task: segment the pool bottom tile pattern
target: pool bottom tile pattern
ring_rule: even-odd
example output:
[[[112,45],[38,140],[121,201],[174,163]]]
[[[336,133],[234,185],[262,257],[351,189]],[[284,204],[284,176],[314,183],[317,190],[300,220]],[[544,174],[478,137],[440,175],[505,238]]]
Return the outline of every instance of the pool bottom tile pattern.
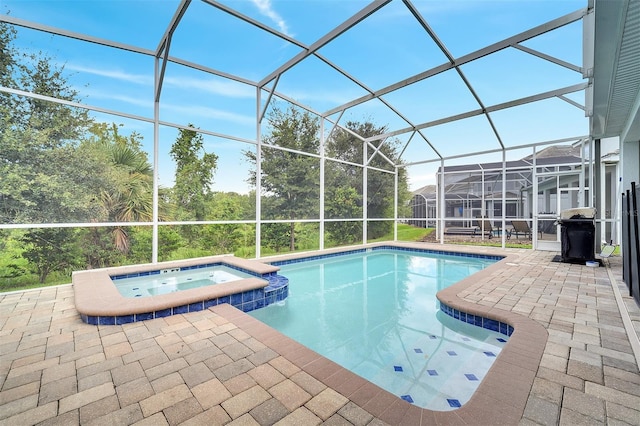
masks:
[[[508,340],[497,333],[455,320],[450,317],[444,317],[448,327],[458,327],[440,336],[422,336],[415,345],[416,335],[404,335],[405,339],[399,347],[412,347],[413,349],[406,351],[399,351],[387,368],[375,373],[376,365],[359,366],[352,371],[365,377],[402,399],[418,407],[441,411],[455,410],[466,403],[475,392],[496,358],[486,356],[486,352],[499,354]],[[414,341],[412,346],[406,341]]]

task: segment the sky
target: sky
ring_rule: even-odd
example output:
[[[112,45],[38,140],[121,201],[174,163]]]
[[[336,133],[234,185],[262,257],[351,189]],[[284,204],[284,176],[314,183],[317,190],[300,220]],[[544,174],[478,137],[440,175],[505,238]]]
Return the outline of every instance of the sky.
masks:
[[[223,137],[205,135],[205,149],[220,156],[213,190],[247,192],[250,188],[246,181],[249,166],[242,152],[254,149],[257,132],[256,115],[268,97],[263,90],[259,108],[256,87],[249,83],[257,83],[370,4],[360,0],[223,0],[219,3],[279,32],[279,38],[200,0],[192,0],[172,38],[169,55],[218,71],[238,76],[241,83],[171,62],[167,63],[160,105],[160,121],[182,125],[190,124]],[[587,6],[587,0],[413,0],[414,6],[445,49],[438,46],[401,0],[393,0],[318,50],[319,57],[310,56],[281,75],[276,90],[322,114],[355,99],[448,62],[447,53],[455,59]],[[451,69],[383,96],[385,103],[375,99],[347,109],[339,121],[371,121],[392,131],[479,109],[478,99],[487,107],[585,82],[581,74],[512,47],[461,66],[459,73]],[[80,91],[83,104],[153,119],[154,57],[19,27],[16,46],[26,50],[45,53],[66,70],[70,83]],[[83,35],[155,51],[180,2],[176,0],[0,0],[0,13]],[[556,98],[491,113],[491,118],[504,145],[510,147],[588,135],[588,122],[583,111],[565,100]],[[411,163],[499,148],[499,142],[486,117],[478,116],[423,129],[426,139],[406,133],[396,136],[404,150],[403,161]],[[582,67],[582,25],[579,21],[523,42],[524,46]],[[159,127],[160,184],[171,187],[174,167],[168,153],[179,132],[170,126]],[[121,133],[139,132],[143,136],[145,149],[151,154],[153,147],[153,124],[103,113],[92,113],[97,120],[122,124]],[[438,162],[408,167],[411,190],[434,182]],[[566,99],[584,105],[584,90],[566,95]],[[507,153],[513,160],[531,154],[527,149]],[[491,158],[483,156],[483,161],[499,161],[502,156]],[[351,76],[351,80],[335,70],[334,66]],[[468,158],[454,161],[458,164],[472,161]],[[461,74],[474,89],[470,92]],[[287,40],[296,39],[302,47]],[[264,123],[260,131],[269,132]]]

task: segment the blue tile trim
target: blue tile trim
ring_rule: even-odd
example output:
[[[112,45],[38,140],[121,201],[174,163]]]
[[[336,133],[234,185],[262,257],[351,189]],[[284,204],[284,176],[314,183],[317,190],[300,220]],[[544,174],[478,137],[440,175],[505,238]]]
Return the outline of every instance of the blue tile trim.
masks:
[[[454,318],[472,325],[491,330],[510,337],[514,330],[511,325],[493,319],[487,318],[477,315],[470,314],[453,308],[441,302],[440,303],[440,310],[444,313]]]
[[[117,316],[91,316],[82,314],[80,315],[83,322],[93,325],[118,325],[157,318],[161,318],[173,315],[199,311],[224,303],[229,303],[244,312],[255,310],[286,299],[288,295],[289,280],[284,276],[273,273],[268,273],[259,277],[268,281],[268,285],[266,287],[193,303],[146,313]]]
[[[498,261],[504,259],[504,256],[480,254],[468,253],[462,253],[438,250],[402,247],[387,245],[370,248],[366,248],[350,250],[339,252],[312,256],[287,260],[270,262],[273,266],[279,266],[310,261],[318,260],[340,256],[384,250],[419,253],[424,254],[428,254],[445,255],[459,257],[465,257]]]

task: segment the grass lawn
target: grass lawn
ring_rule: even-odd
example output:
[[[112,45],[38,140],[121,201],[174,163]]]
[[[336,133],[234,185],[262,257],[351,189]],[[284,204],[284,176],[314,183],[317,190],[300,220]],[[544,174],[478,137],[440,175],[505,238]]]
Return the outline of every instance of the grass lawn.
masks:
[[[398,241],[421,241],[427,236],[436,230],[433,228],[426,228],[428,229],[413,226],[405,224],[398,224]],[[383,236],[375,239],[368,240],[369,243],[375,242],[392,241],[394,237],[393,231]]]

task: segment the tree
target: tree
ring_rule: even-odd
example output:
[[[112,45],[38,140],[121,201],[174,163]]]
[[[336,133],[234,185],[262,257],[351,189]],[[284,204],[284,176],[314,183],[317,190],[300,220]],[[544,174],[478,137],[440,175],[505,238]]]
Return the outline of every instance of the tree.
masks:
[[[319,120],[307,112],[303,112],[292,106],[285,112],[276,107],[267,116],[270,132],[263,137],[261,172],[261,181],[263,193],[266,197],[262,205],[266,216],[278,219],[289,219],[289,250],[295,250],[295,220],[307,216],[317,216],[319,208],[319,160],[313,157],[285,150],[286,149],[302,152],[315,153],[319,152]],[[249,179],[250,184],[256,185],[256,153],[246,150],[243,155],[254,165],[254,170]]]
[[[94,214],[98,204],[91,202],[94,195],[86,191],[86,177],[98,166],[89,159],[75,156],[75,149],[91,123],[87,111],[39,99],[2,93],[0,97],[0,177],[0,219],[5,223],[26,223],[82,221]],[[0,82],[4,85],[69,101],[78,101],[78,93],[67,81],[64,75],[64,67],[55,67],[53,59],[42,54],[23,54],[12,47],[17,32],[7,24],[0,24]]]
[[[141,150],[141,136],[134,132],[127,137],[120,134],[116,124],[101,123],[92,126],[90,130],[93,136],[85,145],[95,145],[98,149],[103,151],[104,164],[103,169],[108,179],[109,185],[102,188],[100,192],[100,199],[106,215],[106,220],[116,222],[150,221],[153,217],[153,170],[148,160],[146,152]],[[112,230],[114,245],[120,252],[127,254],[130,248],[128,234],[123,226],[116,226]]]
[[[53,272],[72,267],[77,266],[73,261],[79,257],[77,252],[78,248],[74,242],[76,239],[75,230],[71,228],[45,228],[43,229],[36,229],[29,232],[22,238],[26,248],[22,256],[29,260],[30,264],[34,266],[40,283],[44,283],[48,275]]]
[[[395,185],[393,175],[375,170],[369,170],[367,174],[367,200],[362,200],[363,188],[362,170],[346,163],[332,162],[330,167],[326,167],[325,184],[329,188],[326,204],[328,208],[328,213],[337,217],[349,218],[356,212],[353,205],[366,205],[368,218],[384,218],[393,217]],[[386,126],[378,127],[370,122],[347,122],[345,127],[350,131],[339,129],[334,130],[326,148],[327,156],[351,163],[364,164],[363,149],[363,142],[354,136],[351,132],[355,133],[365,138],[369,138],[383,134],[387,131]],[[395,139],[377,139],[372,142],[375,148],[367,147],[368,158],[372,156],[374,149],[378,149],[378,153],[372,157],[369,166],[379,169],[394,171],[395,167],[386,160],[397,163],[399,156],[398,150],[399,141]],[[404,201],[409,199],[409,195],[406,171],[400,167],[398,183],[398,205],[405,205]],[[377,221],[368,223],[369,238],[379,237],[390,231],[390,222]],[[338,226],[332,226],[332,237],[337,241],[343,241],[345,229]],[[345,196],[344,188],[354,189],[349,202],[337,202]],[[353,199],[356,193],[359,199]],[[345,222],[345,226],[351,225]]]
[[[0,213],[0,220],[5,223],[48,223],[85,221],[100,214],[102,208],[93,189],[101,184],[95,181],[96,170],[100,170],[100,161],[76,150],[92,121],[86,110],[32,97],[1,93],[0,98]],[[68,82],[63,66],[57,66],[52,58],[41,53],[29,53],[16,49],[13,44],[16,37],[15,28],[0,23],[0,81],[3,85],[67,101],[79,102],[79,94]],[[68,228],[45,228],[28,230],[20,240],[24,245],[23,256],[37,273],[42,283],[52,271],[65,269],[77,264],[78,252],[75,230]]]
[[[204,143],[202,135],[194,130],[193,125],[189,124],[189,129],[180,129],[179,134],[170,151],[170,155],[176,163],[175,182],[173,189],[173,194],[177,204],[186,215],[188,219],[205,220],[205,205],[206,197],[210,193],[217,165],[218,156],[214,153],[205,153],[204,148]]]
[[[361,217],[362,213],[361,197],[357,192],[355,188],[350,186],[336,186],[332,185],[325,191],[325,217],[335,219],[337,218],[348,219]],[[362,239],[362,227],[360,222],[344,221],[346,222],[329,222],[325,224],[325,228],[330,236],[333,243],[339,245],[354,243]]]

